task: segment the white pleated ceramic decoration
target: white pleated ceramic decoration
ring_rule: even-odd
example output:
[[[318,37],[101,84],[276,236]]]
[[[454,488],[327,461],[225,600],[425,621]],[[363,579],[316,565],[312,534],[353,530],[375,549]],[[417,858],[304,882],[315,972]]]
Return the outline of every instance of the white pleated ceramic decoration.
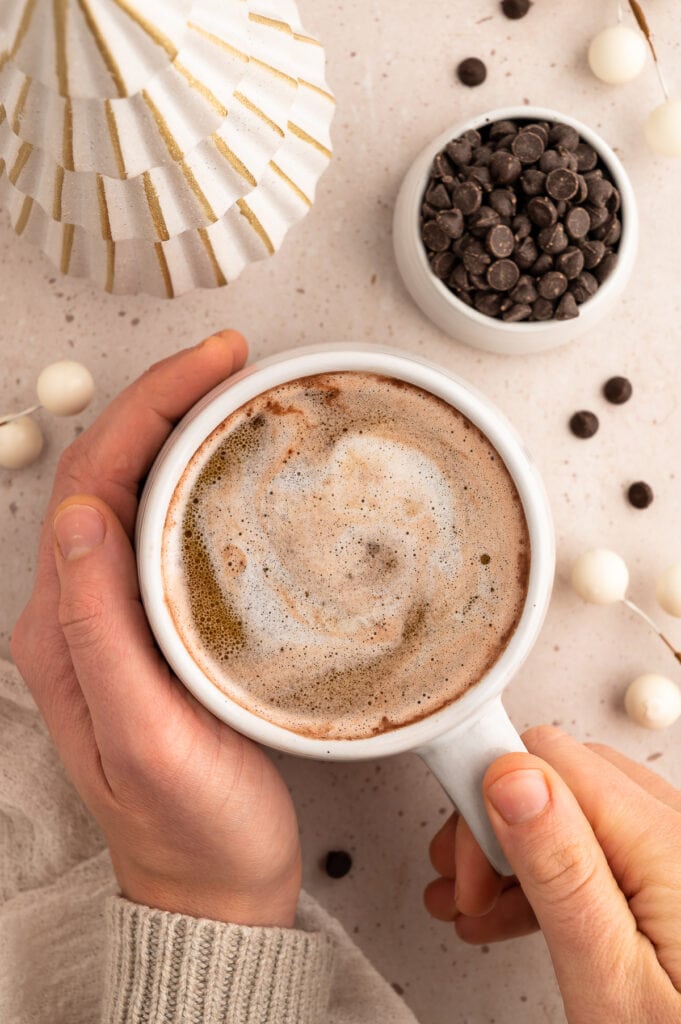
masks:
[[[64,273],[90,278],[104,288],[117,293],[142,291],[171,298],[193,288],[222,286],[235,278],[248,263],[276,253],[290,227],[305,216],[314,199],[317,183],[331,156],[330,126],[335,104],[324,78],[324,48],[302,28],[293,0],[0,0],[0,201],[7,209],[16,232],[40,247]]]

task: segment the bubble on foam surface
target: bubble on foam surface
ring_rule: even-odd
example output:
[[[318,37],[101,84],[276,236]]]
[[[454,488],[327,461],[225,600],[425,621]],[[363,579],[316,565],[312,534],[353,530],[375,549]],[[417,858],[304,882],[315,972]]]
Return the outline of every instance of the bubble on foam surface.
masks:
[[[172,611],[191,654],[219,686],[250,709],[294,731],[318,735],[356,737],[412,721],[447,703],[480,678],[507,643],[522,610],[527,576],[527,529],[515,487],[491,445],[459,412],[417,388],[370,374],[346,373],[309,378],[276,388],[231,415],[197,453],[174,497],[176,527],[167,529],[164,564]]]

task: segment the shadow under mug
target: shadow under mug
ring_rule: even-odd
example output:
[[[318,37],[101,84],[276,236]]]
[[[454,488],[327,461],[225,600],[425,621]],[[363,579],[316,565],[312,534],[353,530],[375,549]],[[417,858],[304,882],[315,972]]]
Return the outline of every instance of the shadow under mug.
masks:
[[[192,408],[171,434],[151,469],[140,502],[136,528],[136,546],[141,595],[150,626],[167,661],[188,690],[219,719],[259,743],[298,756],[338,761],[371,759],[410,751],[418,753],[427,763],[468,824],[493,866],[504,875],[512,873],[486,815],[481,783],[485,772],[496,756],[525,749],[501,702],[501,693],[524,660],[537,638],[550,598],[555,562],[552,522],[546,494],[536,466],[515,430],[493,405],[466,382],[446,370],[419,357],[386,348],[347,344],[296,349],[255,363],[219,385]],[[527,521],[530,543],[530,565],[527,595],[519,623],[507,647],[483,678],[452,703],[417,722],[368,738],[330,740],[299,735],[256,715],[229,698],[207,677],[183,645],[165,599],[162,566],[162,534],[171,498],[189,461],[205,439],[231,413],[261,393],[286,382],[316,374],[342,371],[376,373],[405,381],[439,397],[461,412],[487,436],[501,457],[516,485]]]

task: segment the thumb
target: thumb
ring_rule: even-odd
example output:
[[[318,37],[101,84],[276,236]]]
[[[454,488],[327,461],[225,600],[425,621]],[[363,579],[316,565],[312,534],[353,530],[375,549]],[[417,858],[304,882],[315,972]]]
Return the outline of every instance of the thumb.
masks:
[[[169,718],[178,695],[168,668],[155,646],[140,599],[134,553],[128,537],[116,515],[103,501],[91,495],[76,495],[58,505],[53,521],[55,557],[60,585],[59,619],[77,679],[89,709],[98,746],[105,756],[135,755],[137,747],[147,742],[157,729],[158,722]]]
[[[589,823],[571,791],[552,767],[534,755],[517,753],[499,758],[486,773],[483,786],[489,817],[500,842],[545,935],[568,1013],[572,1007],[584,1016],[586,1002],[595,1011],[620,1005],[622,977],[635,978],[640,968],[641,942],[649,945],[637,931],[636,922]]]

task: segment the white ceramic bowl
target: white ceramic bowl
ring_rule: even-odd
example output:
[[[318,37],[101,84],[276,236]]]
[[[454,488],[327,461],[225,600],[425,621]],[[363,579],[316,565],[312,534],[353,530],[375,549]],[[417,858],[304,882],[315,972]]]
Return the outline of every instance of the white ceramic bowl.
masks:
[[[588,332],[614,307],[629,281],[635,261],[638,244],[638,217],[633,187],[619,159],[603,139],[589,127],[572,117],[548,108],[529,106],[519,106],[493,110],[448,129],[429,144],[415,160],[404,179],[396,203],[393,226],[394,251],[399,271],[411,296],[428,318],[450,336],[473,347],[503,354],[522,354],[540,352],[559,346]],[[622,228],[616,267],[594,295],[580,306],[579,316],[573,319],[510,323],[483,314],[461,302],[430,269],[420,234],[419,217],[420,207],[434,157],[451,141],[470,129],[479,129],[494,122],[505,119],[558,122],[573,126],[585,142],[592,146],[608,169],[621,197],[620,213]]]

